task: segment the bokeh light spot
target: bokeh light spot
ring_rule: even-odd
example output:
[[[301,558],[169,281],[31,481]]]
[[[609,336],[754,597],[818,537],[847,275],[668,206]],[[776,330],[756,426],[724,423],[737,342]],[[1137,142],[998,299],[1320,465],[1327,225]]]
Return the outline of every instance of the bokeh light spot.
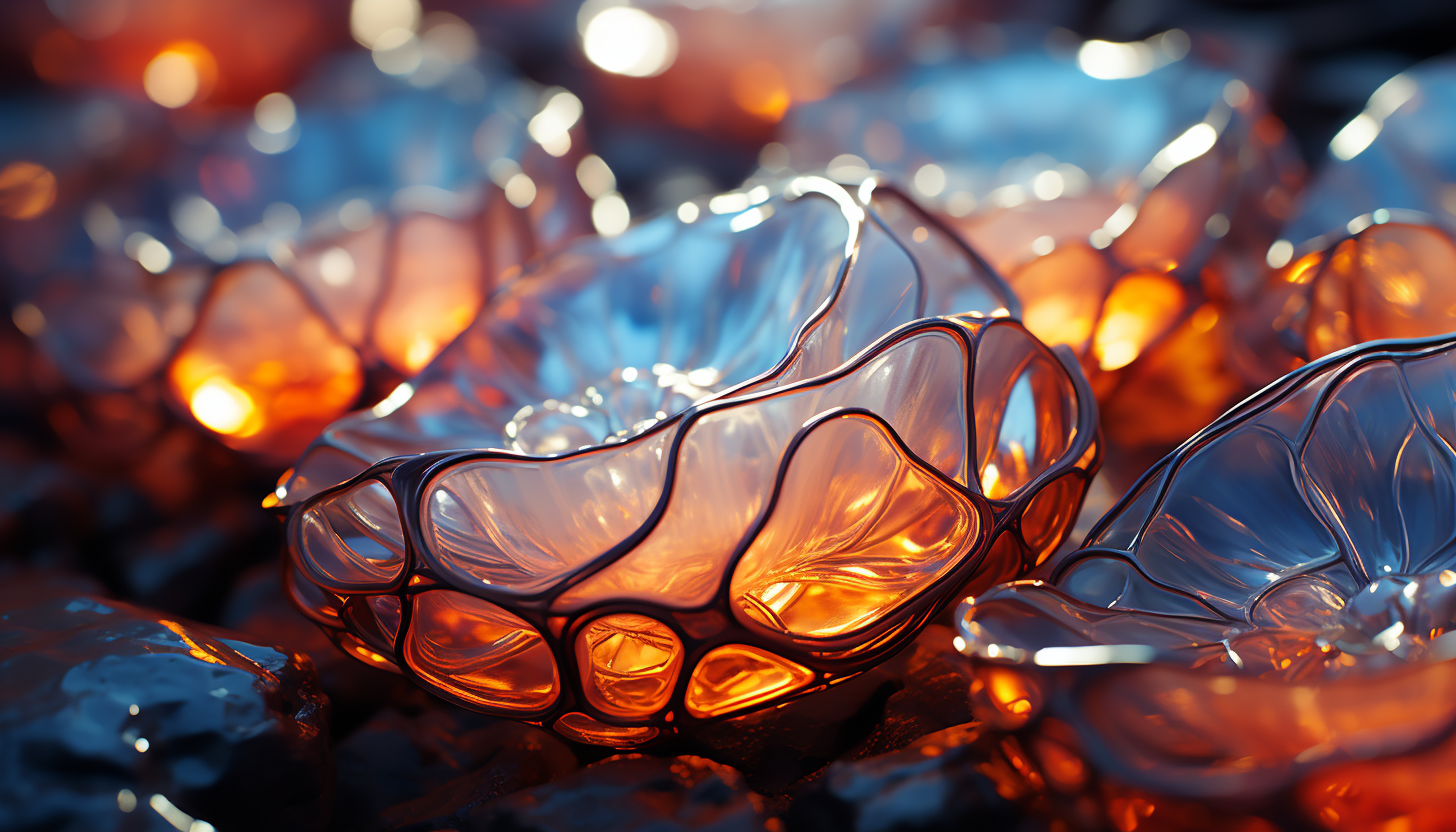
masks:
[[[6,166],[0,172],[0,215],[13,219],[28,220],[44,214],[54,202],[57,194],[57,183],[54,174],[42,165],[18,160]]]
[[[677,51],[677,35],[671,25],[639,9],[618,6],[604,9],[589,20],[582,34],[582,48],[587,58],[598,67],[608,72],[635,77],[649,77],[665,71],[674,62]]]

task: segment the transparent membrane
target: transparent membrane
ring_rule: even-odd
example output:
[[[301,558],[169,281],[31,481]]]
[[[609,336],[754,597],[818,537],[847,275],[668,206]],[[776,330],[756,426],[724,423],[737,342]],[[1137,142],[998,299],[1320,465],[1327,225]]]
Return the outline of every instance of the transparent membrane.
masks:
[[[370,480],[317,502],[305,511],[298,526],[295,549],[313,581],[341,592],[388,589],[402,577],[405,566],[404,534],[395,502],[387,487],[379,481]]]
[[[427,682],[463,701],[503,711],[524,713],[544,710],[554,702],[561,686],[552,652],[541,635],[525,621],[494,604],[452,590],[432,590],[417,594],[413,600],[413,614],[403,653],[410,668]]]
[[[699,718],[718,716],[760,705],[804,687],[812,681],[814,675],[808,669],[761,649],[744,645],[724,645],[707,653],[694,670],[689,682],[684,702],[688,713]]]
[[[582,685],[588,700],[605,714],[627,717],[648,716],[662,709],[669,701],[683,664],[683,647],[675,633],[663,623],[643,615],[619,613],[601,617],[588,624],[577,637],[575,653],[582,676]]]
[[[824,422],[804,439],[788,468],[778,504],[737,565],[729,587],[738,614],[762,626],[790,635],[814,638],[837,637],[868,628],[946,573],[979,543],[979,515],[967,499],[908,459],[880,425],[866,417],[848,416]]]

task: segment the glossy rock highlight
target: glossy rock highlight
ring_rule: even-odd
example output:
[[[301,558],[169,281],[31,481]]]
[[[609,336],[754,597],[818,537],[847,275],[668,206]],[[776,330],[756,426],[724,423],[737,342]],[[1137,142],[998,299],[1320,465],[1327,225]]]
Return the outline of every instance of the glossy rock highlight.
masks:
[[[876,168],[907,184],[973,244],[1005,278],[1022,301],[1026,326],[1047,344],[1065,344],[1077,352],[1103,407],[1103,427],[1114,446],[1170,448],[1216,416],[1242,390],[1242,381],[1220,361],[1229,334],[1227,300],[1247,296],[1257,282],[1266,249],[1286,216],[1301,176],[1281,123],[1266,111],[1258,93],[1242,80],[1190,57],[1188,37],[1177,30],[1132,45],[1087,41],[1074,60],[1024,45],[989,63],[957,58],[905,71],[889,80],[850,88],[790,113],[786,162],[799,171],[828,165],[831,176]],[[1129,63],[1112,59],[1125,53],[1140,58]]]
[[[1024,580],[1003,585],[963,603],[958,616],[980,712],[1002,732],[1001,752],[1030,784],[1084,825],[1147,829],[1304,827],[1337,829],[1442,828],[1451,823],[1448,782],[1453,760],[1451,689],[1456,651],[1449,633],[1456,605],[1452,549],[1456,462],[1456,338],[1371,343],[1315,362],[1277,382],[1202,432],[1161,463],[1093,530],[1085,547]]]
[[[548,725],[573,739],[615,746],[640,745],[690,726],[813,693],[876,664],[905,644],[956,593],[1019,574],[1058,546],[1100,461],[1093,401],[1079,374],[1012,319],[1017,303],[974,253],[897,192],[867,182],[856,194],[819,177],[721,195],[610,238],[574,244],[501,292],[458,341],[382,406],[337,422],[314,443],[274,496],[288,507],[294,600],[354,656],[405,673],[438,694],[472,708]]]

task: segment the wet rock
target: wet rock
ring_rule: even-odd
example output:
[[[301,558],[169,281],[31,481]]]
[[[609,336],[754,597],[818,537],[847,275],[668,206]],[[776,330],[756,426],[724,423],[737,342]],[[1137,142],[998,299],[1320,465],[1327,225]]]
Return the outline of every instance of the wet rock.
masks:
[[[337,749],[338,774],[333,825],[338,831],[376,829],[386,808],[429,796],[409,811],[446,816],[518,791],[536,786],[579,769],[579,761],[565,743],[541,729],[468,711],[440,701],[417,689],[378,714],[347,738]]]
[[[9,580],[0,592],[0,826],[8,830],[84,829],[96,832],[108,830],[221,829],[311,830],[324,824],[333,780],[327,728],[327,705],[308,660],[242,640],[237,634],[184,621],[37,580]]]
[[[224,494],[211,505],[193,514],[157,524],[156,528],[137,529],[109,561],[115,573],[110,582],[121,597],[191,618],[213,619],[240,574],[257,561],[259,552],[276,551],[280,541],[277,522],[263,512],[251,495]]]
[[[850,759],[858,759],[887,753],[904,748],[923,736],[973,720],[969,691],[970,681],[965,674],[964,660],[953,647],[954,630],[941,625],[930,625],[923,630],[904,657],[903,687],[886,700],[883,717],[866,740],[845,756]]]
[[[251,568],[238,580],[220,616],[220,623],[261,643],[279,645],[291,652],[302,653],[311,659],[320,677],[323,690],[331,702],[331,735],[345,738],[386,704],[417,689],[399,675],[363,663],[339,650],[316,625],[300,613],[287,598],[282,586],[280,564],[276,561]]]
[[[960,832],[964,830],[1024,830],[1037,828],[1037,822],[1024,817],[1015,804],[1000,796],[995,785],[978,767],[987,753],[979,747],[980,729],[973,724],[953,727],[922,738],[901,751],[852,762],[836,762],[794,799],[782,817],[788,832]]]
[[[41,448],[33,441],[0,433],[0,468],[8,475],[0,486],[0,553],[32,567],[81,570],[100,580],[112,595],[176,614],[211,622],[238,574],[281,545],[281,526],[258,506],[257,493],[266,492],[266,485],[188,454],[199,441],[187,433],[173,433],[157,443],[156,453],[123,467],[67,451],[64,447]],[[175,436],[186,441],[169,450]]]
[[[450,812],[451,799],[433,795],[396,807],[385,814],[386,827],[394,832],[432,832],[446,828],[468,832],[595,832],[599,830],[669,832],[734,832],[778,827],[765,816],[762,799],[748,789],[741,775],[731,768],[697,757],[654,758],[640,755],[625,755],[610,758],[550,783],[487,803],[461,806]]]
[[[35,566],[81,566],[82,560],[81,547],[75,545],[78,538],[92,531],[94,524],[94,489],[75,471],[57,460],[39,453],[21,438],[0,433],[0,468],[6,475],[0,482],[0,552]]]

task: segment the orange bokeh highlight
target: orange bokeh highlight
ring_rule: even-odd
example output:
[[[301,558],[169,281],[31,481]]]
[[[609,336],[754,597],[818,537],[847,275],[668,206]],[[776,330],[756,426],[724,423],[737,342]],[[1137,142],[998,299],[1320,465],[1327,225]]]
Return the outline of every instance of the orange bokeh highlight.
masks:
[[[122,2],[57,4],[60,14],[18,19],[17,42],[32,44],[30,58],[38,77],[50,83],[112,88],[138,94],[145,92],[144,79],[148,65],[168,51],[179,52],[190,63],[205,53],[207,60],[193,65],[205,95],[194,95],[190,100],[229,104],[251,104],[264,94],[292,86],[311,63],[349,40],[347,27],[325,5],[278,0],[126,0]]]
[[[746,112],[770,122],[779,122],[787,110],[792,100],[782,73],[776,65],[760,59],[744,65],[735,70],[731,77],[731,91],[734,102]]]
[[[421,369],[474,319],[485,298],[483,262],[470,227],[432,214],[418,214],[403,220],[395,232],[394,249],[394,278],[380,303],[373,329],[373,340],[383,360],[400,371],[410,375]]]
[[[205,47],[193,41],[183,41],[170,44],[149,61],[142,73],[142,86],[149,98],[166,108],[178,108],[207,98],[217,82],[217,66],[211,52]]]
[[[50,170],[39,164],[23,161],[15,161],[0,169],[0,215],[16,220],[28,220],[41,216],[54,204],[57,193],[57,179]]]
[[[198,421],[235,449],[280,456],[296,453],[326,424],[349,410],[362,390],[363,374],[357,354],[312,307],[285,276],[270,264],[247,264],[228,269],[220,274],[195,328],[181,346],[167,372],[171,393]]]
[[[407,663],[420,675],[464,702],[517,712],[538,711],[550,706],[560,691],[560,682],[551,652],[539,633],[518,617],[497,606],[461,593],[447,590],[436,590],[418,594],[413,600],[415,623],[402,649]]]

